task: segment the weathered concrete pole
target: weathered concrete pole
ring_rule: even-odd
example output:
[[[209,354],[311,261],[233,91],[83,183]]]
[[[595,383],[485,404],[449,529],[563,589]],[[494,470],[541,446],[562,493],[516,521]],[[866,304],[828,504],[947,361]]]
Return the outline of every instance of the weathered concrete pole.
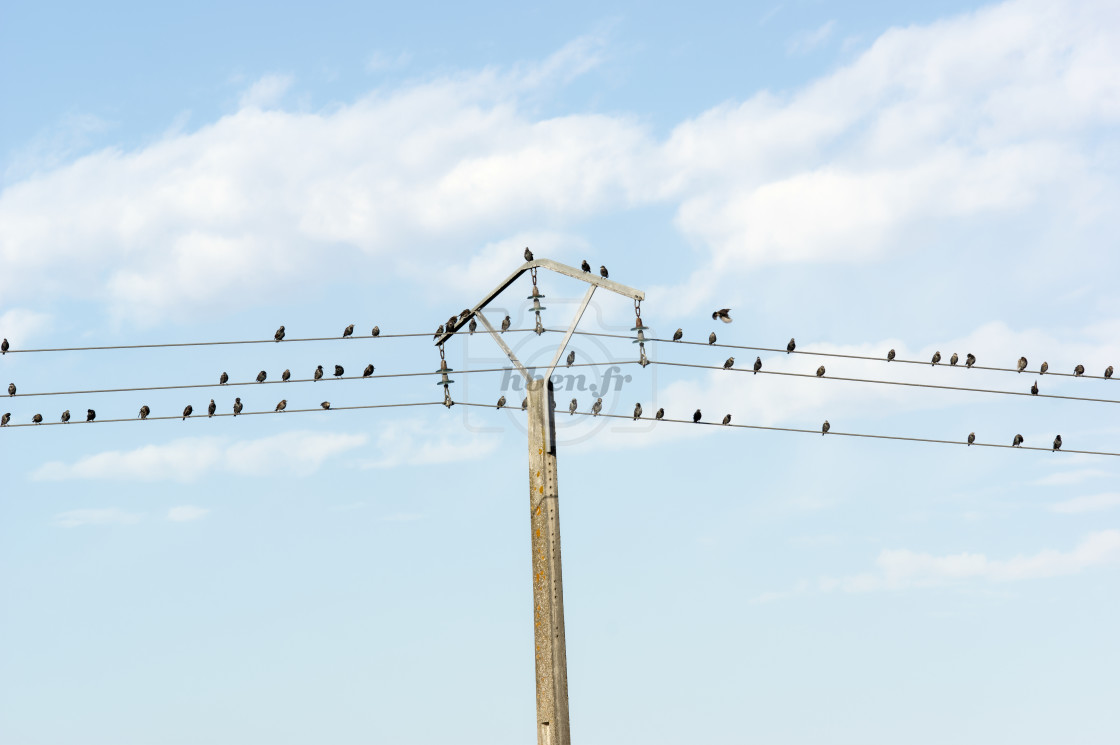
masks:
[[[543,377],[528,381],[528,414],[531,524],[538,745],[570,745],[570,740],[561,558],[553,401],[552,387]]]

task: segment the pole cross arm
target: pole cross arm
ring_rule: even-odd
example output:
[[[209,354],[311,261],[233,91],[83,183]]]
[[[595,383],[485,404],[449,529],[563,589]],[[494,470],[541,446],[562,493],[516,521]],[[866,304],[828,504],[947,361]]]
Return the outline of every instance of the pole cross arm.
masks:
[[[524,264],[484,297],[477,305],[470,309],[468,316],[460,321],[457,328],[462,328],[468,318],[475,315],[487,306],[502,292],[524,273],[534,268],[543,268],[590,284],[636,300],[644,300],[646,294],[642,291],[579,269],[546,259],[537,259]],[[435,342],[437,346],[446,342],[456,331],[448,330],[436,337]]]

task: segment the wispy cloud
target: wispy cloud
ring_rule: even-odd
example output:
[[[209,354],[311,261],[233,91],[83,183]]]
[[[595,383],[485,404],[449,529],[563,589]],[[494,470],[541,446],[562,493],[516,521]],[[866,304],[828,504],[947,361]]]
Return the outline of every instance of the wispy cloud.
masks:
[[[825,42],[831,37],[836,25],[836,20],[830,20],[815,29],[801,31],[793,36],[787,44],[787,54],[806,54]]]
[[[276,106],[293,83],[293,79],[291,75],[271,74],[261,77],[242,93],[239,104],[242,109],[250,108],[255,109],[262,109]]]
[[[211,510],[207,508],[203,508],[191,505],[181,505],[169,509],[167,516],[167,520],[173,522],[188,522],[200,520],[209,514]]]
[[[1066,486],[1080,484],[1087,480],[1112,476],[1110,472],[1100,469],[1077,469],[1079,470],[1064,471],[1051,474],[1034,482],[1034,484],[1041,486]]]
[[[1112,492],[1078,497],[1056,503],[1050,506],[1052,511],[1067,514],[1076,514],[1101,511],[1120,507],[1120,493]]]
[[[138,523],[142,516],[136,513],[132,513],[116,508],[103,508],[101,509],[87,509],[71,510],[57,514],[54,519],[55,524],[61,527],[70,528],[89,525],[128,525]]]
[[[376,453],[375,457],[363,460],[357,465],[367,469],[422,465],[453,462],[486,456],[497,447],[498,438],[488,436],[472,436],[459,431],[450,432],[445,426],[436,425],[421,419],[413,419],[389,423],[381,428],[378,438],[372,449]]]

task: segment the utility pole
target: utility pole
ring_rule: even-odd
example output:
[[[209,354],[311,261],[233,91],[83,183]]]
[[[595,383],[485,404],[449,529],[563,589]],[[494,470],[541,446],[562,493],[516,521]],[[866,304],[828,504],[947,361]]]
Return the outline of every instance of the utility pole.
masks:
[[[638,337],[644,343],[638,304],[645,298],[643,292],[550,260],[538,259],[526,263],[491,292],[452,328],[448,329],[435,340],[443,358],[443,343],[472,316],[477,317],[524,378],[527,392],[531,549],[532,553],[537,731],[538,745],[571,745],[570,733],[559,518],[554,403],[551,377],[597,287],[632,298],[635,302]],[[527,270],[533,279],[533,307],[538,335],[542,333],[540,296],[537,286],[537,268],[544,268],[585,282],[590,285],[544,376],[533,378],[481,311]],[[446,406],[453,404],[447,391],[447,366],[442,362]],[[642,342],[641,360],[645,364],[644,346]]]

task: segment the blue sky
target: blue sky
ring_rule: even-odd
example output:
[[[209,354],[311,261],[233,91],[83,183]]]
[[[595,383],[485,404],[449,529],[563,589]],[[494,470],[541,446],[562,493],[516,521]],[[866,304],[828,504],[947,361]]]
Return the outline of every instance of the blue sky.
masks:
[[[354,322],[356,340],[2,356],[0,378],[23,394],[253,379],[259,369],[306,379],[317,364],[392,374],[436,369],[430,337],[370,338],[430,331],[516,269],[527,244],[541,257],[609,266],[613,279],[647,291],[642,318],[659,334],[781,349],[792,335],[802,350],[918,359],[973,351],[984,366],[1011,367],[1020,355],[1060,372],[1120,365],[1117,241],[1120,13],[1110,3],[798,3],[681,8],[646,4],[493,5],[485,11],[429,6],[200,4],[185,12],[143,5],[10,7],[0,25],[0,332],[16,349],[268,338],[283,323],[290,337],[332,337]],[[434,378],[391,379],[9,398],[14,424],[94,407],[101,419],[196,410],[193,419],[0,430],[0,596],[0,743],[414,743],[523,741],[535,726],[523,419],[519,411],[437,406],[199,419],[211,396],[224,412],[240,394],[251,411],[304,408],[439,400]],[[1120,470],[1113,458],[562,416],[559,457],[572,735],[583,743],[1113,743],[1118,733]],[[626,339],[574,338],[588,386],[617,360],[604,409],[656,411],[772,426],[932,438],[1046,445],[1060,432],[1068,449],[1120,452],[1114,404],[849,383],[835,376],[975,387],[1119,400],[1120,382],[828,358],[825,380],[654,365],[640,369]],[[653,343],[654,361],[750,365],[751,351]],[[563,328],[582,292],[580,283],[542,272],[546,326]],[[630,301],[600,292],[580,328],[619,334],[634,324]],[[457,401],[521,400],[498,373],[455,374]],[[478,336],[452,339],[447,357],[458,371],[502,365],[496,346]],[[762,353],[765,371],[813,372],[818,358]],[[519,281],[498,303],[524,329],[528,281]],[[557,336],[514,335],[524,359],[544,358]],[[736,322],[714,325],[710,311],[728,305]]]

